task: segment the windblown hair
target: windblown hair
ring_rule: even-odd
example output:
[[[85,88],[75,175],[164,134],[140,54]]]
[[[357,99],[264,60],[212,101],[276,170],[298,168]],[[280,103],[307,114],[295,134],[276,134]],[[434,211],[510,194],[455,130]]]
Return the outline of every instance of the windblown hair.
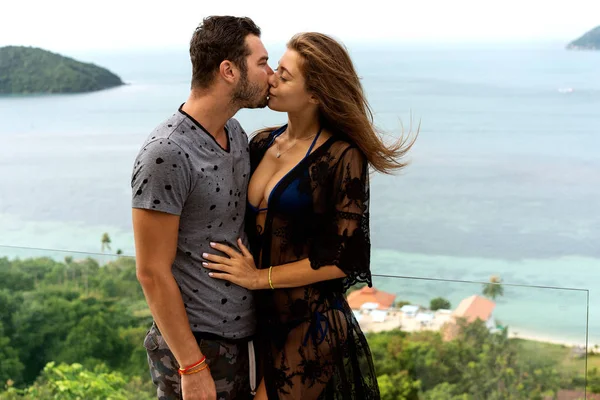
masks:
[[[300,55],[300,68],[306,82],[307,90],[319,100],[319,118],[323,127],[357,145],[365,155],[369,163],[375,170],[385,173],[390,173],[407,165],[403,159],[414,143],[418,135],[418,128],[414,138],[404,134],[396,141],[389,145],[385,144],[379,131],[374,125],[373,114],[364,93],[360,80],[347,50],[341,43],[324,34],[312,32],[298,33],[288,42],[287,47]]]

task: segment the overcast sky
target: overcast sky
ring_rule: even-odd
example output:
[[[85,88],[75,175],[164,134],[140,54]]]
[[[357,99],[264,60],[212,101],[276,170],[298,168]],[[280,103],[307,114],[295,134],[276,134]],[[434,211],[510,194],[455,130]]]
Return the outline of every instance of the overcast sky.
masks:
[[[565,43],[600,24],[600,0],[413,0],[409,1],[379,0],[357,1],[320,0],[274,1],[225,0],[207,1],[170,0],[154,4],[148,0],[106,0],[93,2],[69,0],[3,0],[0,27],[0,45],[27,45],[41,47],[55,51],[83,50],[175,48],[187,45],[192,32],[205,15],[226,14],[251,17],[263,29],[263,40],[267,43],[283,43],[296,32],[313,30],[331,34],[347,43],[358,42],[442,43],[475,42],[550,42]]]

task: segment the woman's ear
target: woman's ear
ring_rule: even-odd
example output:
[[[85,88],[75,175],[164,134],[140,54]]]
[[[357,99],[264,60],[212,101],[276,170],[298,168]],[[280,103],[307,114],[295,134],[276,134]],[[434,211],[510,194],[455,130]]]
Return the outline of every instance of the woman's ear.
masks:
[[[311,94],[310,97],[309,102],[313,104],[318,105],[320,103],[318,98],[315,95]]]

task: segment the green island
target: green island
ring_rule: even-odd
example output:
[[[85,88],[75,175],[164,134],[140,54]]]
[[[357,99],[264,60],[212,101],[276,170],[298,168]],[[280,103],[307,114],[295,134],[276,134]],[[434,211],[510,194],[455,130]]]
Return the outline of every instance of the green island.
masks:
[[[84,63],[40,48],[17,46],[0,47],[0,94],[41,94],[82,93],[91,92],[119,86],[124,84],[120,77],[104,68],[88,63]]]
[[[572,50],[600,50],[600,26],[597,27],[589,31],[583,35],[579,38],[573,41],[567,45],[567,49]]]
[[[126,399],[149,400],[157,397],[147,367],[145,350],[142,344],[152,319],[136,276],[135,261],[118,250],[116,256],[108,254],[93,258],[82,255],[68,256],[61,259],[43,257],[29,258],[0,258],[0,394],[0,400],[34,399],[38,400],[63,399]],[[446,341],[438,331],[407,332],[397,329],[385,332],[367,334],[374,361],[383,400],[470,400],[489,399],[540,400],[562,398],[560,394],[570,394],[572,399],[582,398],[587,383],[588,396],[600,392],[600,357],[593,350],[588,353],[588,374],[586,383],[584,357],[574,357],[572,349],[566,346],[521,339],[509,339],[505,332],[491,333],[481,320],[470,323],[461,323],[454,340]],[[435,299],[433,308],[450,306],[445,300]],[[102,244],[104,249],[110,241],[105,233]]]

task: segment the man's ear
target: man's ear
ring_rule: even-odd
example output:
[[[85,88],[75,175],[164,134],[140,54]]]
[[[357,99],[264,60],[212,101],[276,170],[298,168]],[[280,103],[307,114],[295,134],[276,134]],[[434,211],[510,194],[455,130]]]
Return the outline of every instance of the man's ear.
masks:
[[[219,73],[221,77],[225,80],[230,83],[234,83],[237,73],[238,75],[238,70],[232,62],[228,60],[224,60],[220,65],[219,68]]]

